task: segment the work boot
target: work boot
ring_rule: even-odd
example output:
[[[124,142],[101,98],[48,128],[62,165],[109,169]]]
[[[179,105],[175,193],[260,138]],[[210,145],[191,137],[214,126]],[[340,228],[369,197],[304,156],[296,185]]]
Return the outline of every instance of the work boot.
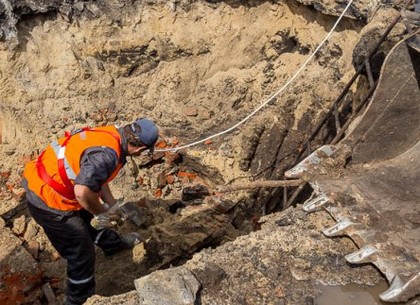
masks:
[[[64,301],[64,305],[81,305],[85,302],[83,301],[77,301],[70,297],[71,296],[66,296],[65,300]]]
[[[131,249],[142,241],[139,233],[135,232],[128,233],[123,235],[117,234],[115,231],[106,229],[103,234],[99,241],[98,245],[103,251],[106,257],[111,256],[119,252],[124,250]]]
[[[128,233],[122,236],[121,239],[124,244],[124,248],[129,249],[133,248],[133,247],[141,242],[141,238],[139,233],[135,232],[130,232],[132,233]]]

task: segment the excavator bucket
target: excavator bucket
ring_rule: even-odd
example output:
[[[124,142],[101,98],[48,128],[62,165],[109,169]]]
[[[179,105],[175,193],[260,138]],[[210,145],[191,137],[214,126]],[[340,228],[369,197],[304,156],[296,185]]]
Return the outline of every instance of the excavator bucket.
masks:
[[[285,174],[287,178],[307,178],[314,189],[315,197],[304,203],[303,207],[308,213],[324,208],[338,223],[322,232],[327,236],[349,236],[360,249],[345,256],[348,263],[357,264],[373,263],[383,274],[389,283],[389,288],[378,296],[385,302],[404,302],[420,293],[420,89],[420,59],[419,48],[412,43],[420,38],[417,34],[397,44],[390,52],[384,62],[377,87],[369,105],[351,131],[347,131],[346,137],[337,144],[323,146]]]

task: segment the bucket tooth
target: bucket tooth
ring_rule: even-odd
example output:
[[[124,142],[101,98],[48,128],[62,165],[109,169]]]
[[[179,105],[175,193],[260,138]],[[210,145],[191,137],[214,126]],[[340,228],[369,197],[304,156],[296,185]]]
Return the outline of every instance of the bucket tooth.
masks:
[[[327,236],[330,237],[342,235],[344,235],[344,233],[343,231],[349,227],[355,224],[346,218],[345,218],[341,220],[334,225],[330,227],[323,230],[322,233]]]
[[[391,302],[400,295],[404,288],[404,284],[400,277],[397,274],[392,280],[391,284],[388,289],[380,294],[379,293],[379,297],[382,301]]]
[[[404,284],[401,279],[397,274],[393,279],[390,286],[388,290],[385,291],[379,295],[380,298],[385,301],[389,301],[395,299],[401,292],[403,288]]]
[[[374,246],[370,245],[364,245],[363,247],[356,251],[352,253],[345,256],[346,261],[352,264],[358,264],[367,262],[371,262],[372,261],[367,259],[374,254],[378,252],[378,251]]]
[[[415,273],[408,281],[404,282],[398,274],[394,277],[388,290],[387,290],[379,295],[380,299],[387,302],[405,302],[414,295],[413,292],[417,291],[420,284],[420,272]]]
[[[304,172],[308,171],[310,169],[311,165],[318,164],[320,163],[321,159],[319,156],[319,152],[320,153],[324,156],[331,156],[334,152],[336,149],[336,147],[332,145],[324,145],[319,148],[304,159],[298,164],[292,168],[285,172],[285,177],[290,179],[291,178],[300,178]]]
[[[312,212],[320,210],[323,205],[329,201],[329,199],[326,194],[323,194],[319,196],[304,203],[303,206],[303,210],[307,212]]]

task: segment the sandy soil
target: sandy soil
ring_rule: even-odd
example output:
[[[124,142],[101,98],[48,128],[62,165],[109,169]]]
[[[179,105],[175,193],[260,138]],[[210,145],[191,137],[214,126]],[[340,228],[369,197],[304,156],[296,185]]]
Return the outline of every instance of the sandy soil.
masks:
[[[296,2],[253,2],[242,4],[179,1],[175,2],[154,2],[102,8],[102,14],[95,18],[86,13],[71,22],[59,16],[47,15],[30,16],[18,23],[19,45],[12,49],[3,44],[0,50],[0,194],[2,215],[19,208],[22,193],[19,184],[24,163],[35,157],[46,144],[67,130],[87,125],[122,124],[138,117],[151,117],[160,126],[163,138],[169,143],[175,139],[182,145],[231,127],[281,87],[301,65],[324,37],[336,19]],[[210,186],[250,179],[265,170],[267,156],[275,156],[278,134],[286,134],[283,154],[288,155],[295,149],[340,92],[353,73],[353,51],[360,41],[361,37],[377,37],[397,11],[384,7],[365,28],[362,22],[349,18],[344,19],[329,42],[288,89],[240,128],[205,145],[196,146],[186,151],[177,171],[198,173],[199,181]],[[291,304],[298,304],[315,293],[314,280],[339,283],[358,282],[367,284],[376,283],[379,277],[370,266],[355,274],[342,261],[343,250],[355,247],[349,241],[323,240],[315,228],[331,220],[325,215],[304,216],[301,212],[292,210],[286,213],[267,217],[268,231],[276,227],[275,222],[286,215],[295,224],[277,230],[271,235],[264,229],[217,249],[200,252],[188,263],[192,269],[205,257],[226,269],[231,276],[226,287],[214,286],[203,292],[203,304],[221,304],[222,296],[239,305],[244,298],[251,304],[273,299],[266,287],[284,291]],[[157,268],[184,261],[202,248],[222,244],[243,234],[242,225],[248,229],[256,226],[250,219],[212,214],[204,207],[196,209],[192,206],[175,213],[168,212],[173,200],[179,199],[183,187],[195,179],[186,180],[178,175],[174,184],[161,186],[158,177],[175,167],[167,154],[154,167],[146,166],[132,174],[128,166],[111,186],[115,195],[137,203],[146,223],[138,226],[129,221],[120,229],[121,233],[136,229],[150,241],[136,247],[133,253],[124,253],[108,260],[98,253],[98,293],[109,296],[133,290],[133,280]],[[244,259],[237,264],[249,262],[254,254],[263,262],[273,260],[286,271],[266,269],[276,277],[255,275],[261,287],[257,295],[239,295],[245,278],[254,276],[246,270],[237,270],[230,260],[232,251]],[[57,269],[63,270],[63,261],[51,258],[55,253],[40,230],[33,238],[41,244],[40,261],[48,278],[65,278]],[[245,207],[254,199],[244,192],[223,199]],[[147,249],[161,255],[156,262],[145,254]],[[62,281],[53,288],[58,296],[63,296]],[[179,226],[189,230],[185,236],[176,230]],[[397,27],[391,38],[400,35],[403,27]],[[212,240],[208,241],[203,231],[212,232]],[[200,229],[190,227],[199,219]],[[36,226],[27,214],[26,223]],[[175,250],[173,257],[164,251]],[[223,291],[216,298],[215,291]],[[171,238],[177,242],[170,246]]]

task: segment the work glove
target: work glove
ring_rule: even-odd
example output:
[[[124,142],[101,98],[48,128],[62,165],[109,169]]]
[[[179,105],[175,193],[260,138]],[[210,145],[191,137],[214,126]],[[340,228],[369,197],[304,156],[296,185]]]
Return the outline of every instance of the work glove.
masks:
[[[125,221],[126,217],[125,213],[120,208],[121,204],[118,200],[117,203],[107,209],[107,211],[100,214],[94,215],[94,216],[91,221],[91,226],[98,230],[102,230],[106,228],[116,227],[117,225],[121,225]],[[108,206],[107,204],[104,205]]]

